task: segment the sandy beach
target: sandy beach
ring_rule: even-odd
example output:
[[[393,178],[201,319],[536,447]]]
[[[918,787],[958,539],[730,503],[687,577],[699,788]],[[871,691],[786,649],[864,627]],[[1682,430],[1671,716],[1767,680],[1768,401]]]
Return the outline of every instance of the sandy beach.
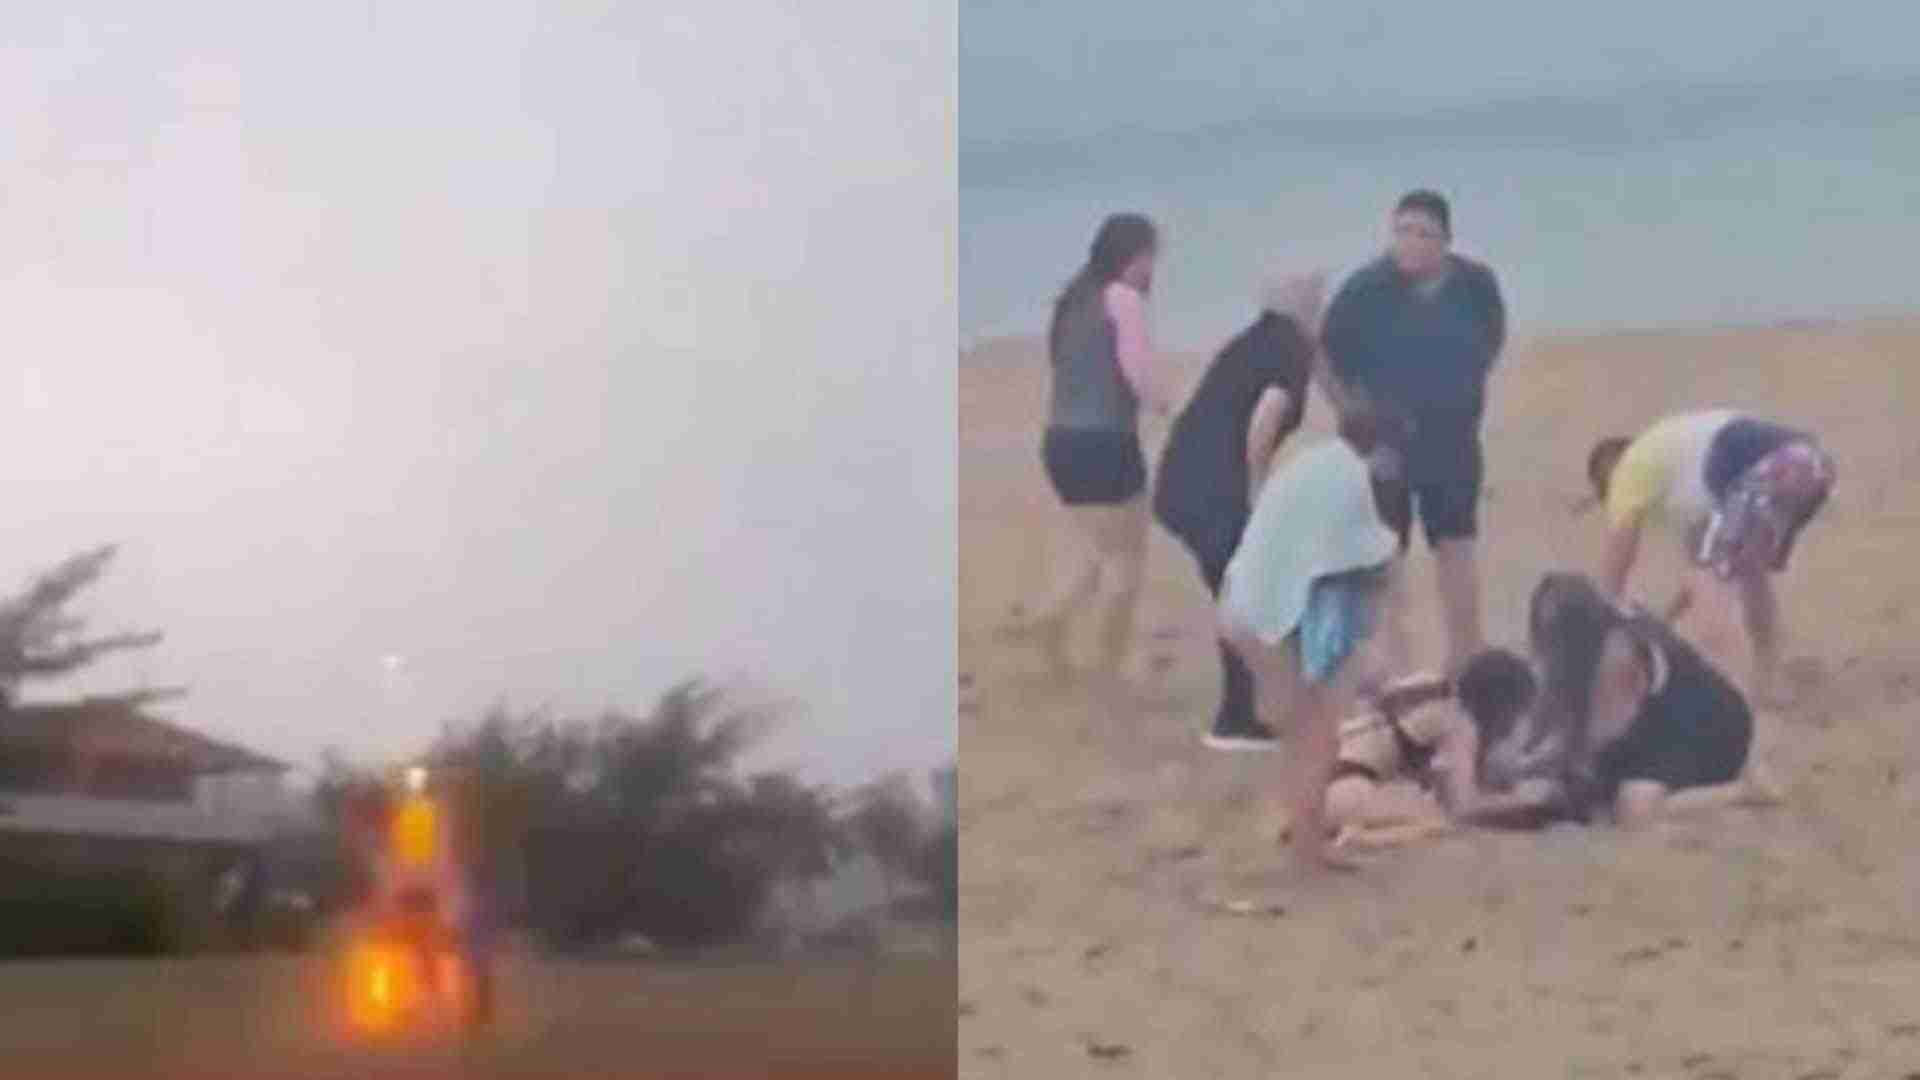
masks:
[[[1358,876],[1295,887],[1263,826],[1274,755],[1216,755],[1198,744],[1218,688],[1207,596],[1183,549],[1156,527],[1130,688],[1046,678],[1037,656],[992,634],[1011,606],[1042,591],[1061,524],[1037,460],[1047,369],[1037,342],[996,342],[962,354],[959,371],[962,916],[960,1075],[971,1077],[1869,1077],[1920,1076],[1920,845],[1913,842],[1920,687],[1910,645],[1919,608],[1920,440],[1910,435],[1920,323],[1885,322],[1545,339],[1511,347],[1492,386],[1482,524],[1487,632],[1494,643],[1516,643],[1526,595],[1545,569],[1592,567],[1599,538],[1595,518],[1578,516],[1585,450],[1598,434],[1631,431],[1669,409],[1726,404],[1774,414],[1821,433],[1839,465],[1839,485],[1782,583],[1792,701],[1778,722],[1781,745],[1770,763],[1789,792],[1784,808],[1727,812],[1638,834],[1575,828],[1534,835],[1462,834],[1375,856]],[[1439,657],[1427,554],[1413,558],[1421,658]],[[1661,548],[1638,591],[1664,598],[1678,561]],[[1327,430],[1326,403],[1317,397],[1293,449]],[[1148,430],[1150,456],[1165,433]]]

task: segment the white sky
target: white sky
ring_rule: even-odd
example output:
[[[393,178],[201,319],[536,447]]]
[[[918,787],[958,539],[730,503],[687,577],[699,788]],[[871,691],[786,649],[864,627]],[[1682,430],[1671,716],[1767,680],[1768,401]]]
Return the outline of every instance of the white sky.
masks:
[[[288,5],[92,3],[71,14],[13,14],[0,69],[0,302],[17,393],[0,393],[0,437],[14,468],[0,580],[8,589],[84,546],[118,539],[124,553],[83,605],[100,629],[161,628],[167,642],[64,690],[186,682],[181,721],[305,763],[330,744],[367,758],[407,751],[490,700],[646,707],[670,681],[702,672],[763,678],[809,707],[772,753],[818,777],[848,783],[890,767],[927,768],[954,754],[954,5],[947,3],[785,5],[768,0],[721,0],[696,6],[414,2]]]

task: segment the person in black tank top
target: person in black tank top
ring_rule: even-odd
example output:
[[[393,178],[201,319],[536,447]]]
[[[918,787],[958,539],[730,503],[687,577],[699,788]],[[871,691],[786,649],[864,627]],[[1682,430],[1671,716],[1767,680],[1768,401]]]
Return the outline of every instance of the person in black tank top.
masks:
[[[1136,213],[1107,216],[1097,231],[1086,260],[1056,300],[1047,335],[1048,362],[1052,368],[1040,457],[1044,472],[1066,514],[1074,549],[1062,562],[1052,587],[1033,612],[1016,603],[1000,632],[1003,639],[1036,643],[1054,675],[1072,672],[1069,642],[1080,615],[1094,614],[1099,626],[1100,666],[1108,676],[1120,677],[1131,650],[1136,612],[1142,589],[1150,521],[1146,492],[1147,468],[1137,428],[1141,414],[1170,415],[1178,393],[1171,370],[1158,358],[1147,333],[1144,306],[1159,255],[1159,233],[1152,221]]]
[[[1154,486],[1154,516],[1194,555],[1209,593],[1218,598],[1224,574],[1248,522],[1255,485],[1261,482],[1280,444],[1299,427],[1304,419],[1314,347],[1310,337],[1324,291],[1324,278],[1311,275],[1282,282],[1270,291],[1260,316],[1219,352],[1172,427],[1161,456]],[[1208,745],[1223,750],[1271,749],[1275,738],[1256,717],[1252,676],[1236,652],[1220,641],[1223,684],[1219,707],[1207,736]]]
[[[1670,806],[1677,794],[1687,793],[1686,803],[1708,805],[1739,800],[1744,793],[1743,777],[1751,748],[1754,721],[1747,700],[1728,678],[1709,664],[1701,653],[1661,622],[1643,613],[1634,613],[1619,626],[1630,639],[1625,673],[1601,672],[1601,678],[1624,677],[1638,692],[1638,705],[1624,734],[1599,748],[1595,756],[1595,797],[1612,807],[1616,820],[1625,825],[1639,824],[1678,806]]]
[[[1540,813],[1535,820],[1589,821],[1609,815],[1621,826],[1635,826],[1666,815],[1739,803],[1765,804],[1775,799],[1749,771],[1754,717],[1739,688],[1663,621],[1641,610],[1617,607],[1584,575],[1550,572],[1534,590],[1529,617],[1532,660],[1542,674],[1539,697],[1520,722],[1481,747],[1479,776],[1491,792],[1517,792],[1522,784],[1533,785],[1529,798],[1499,797],[1506,811],[1531,802]]]

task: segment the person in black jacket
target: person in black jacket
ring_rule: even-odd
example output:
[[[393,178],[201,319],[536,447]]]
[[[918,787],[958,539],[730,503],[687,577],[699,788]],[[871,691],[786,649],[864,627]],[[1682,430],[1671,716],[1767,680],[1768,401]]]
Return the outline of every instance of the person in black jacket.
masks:
[[[1487,266],[1451,251],[1451,210],[1442,195],[1424,190],[1407,193],[1394,208],[1391,250],[1355,273],[1338,290],[1326,314],[1321,339],[1327,361],[1327,393],[1336,402],[1356,396],[1373,396],[1411,415],[1417,435],[1409,456],[1411,483],[1429,548],[1433,551],[1447,637],[1449,678],[1483,647],[1475,544],[1483,468],[1480,435],[1487,379],[1506,340],[1506,313],[1497,278]]]
[[[1300,426],[1304,418],[1314,350],[1315,327],[1325,288],[1324,274],[1284,278],[1267,289],[1260,315],[1218,353],[1172,426],[1159,461],[1153,509],[1159,522],[1192,552],[1208,590],[1217,600],[1225,571],[1250,516],[1252,498],[1282,442]],[[1224,683],[1218,710],[1205,738],[1208,746],[1223,750],[1265,750],[1275,746],[1275,736],[1256,716],[1252,676],[1241,659],[1224,641],[1219,644]]]

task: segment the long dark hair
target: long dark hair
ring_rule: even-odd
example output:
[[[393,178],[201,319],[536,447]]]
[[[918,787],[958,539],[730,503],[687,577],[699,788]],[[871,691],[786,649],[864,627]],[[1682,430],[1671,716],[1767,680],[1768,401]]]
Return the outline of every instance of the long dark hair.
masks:
[[[1533,652],[1545,669],[1541,705],[1568,719],[1576,754],[1585,751],[1585,741],[1591,721],[1590,711],[1592,695],[1602,653],[1608,634],[1626,620],[1584,575],[1557,572],[1544,575],[1530,599],[1529,636]]]
[[[1143,252],[1153,249],[1158,243],[1158,229],[1149,218],[1137,213],[1119,213],[1108,216],[1099,227],[1085,263],[1070,280],[1055,301],[1048,333],[1049,353],[1053,363],[1058,364],[1061,351],[1061,339],[1066,316],[1083,304],[1097,298],[1106,286],[1118,278],[1127,265]]]

